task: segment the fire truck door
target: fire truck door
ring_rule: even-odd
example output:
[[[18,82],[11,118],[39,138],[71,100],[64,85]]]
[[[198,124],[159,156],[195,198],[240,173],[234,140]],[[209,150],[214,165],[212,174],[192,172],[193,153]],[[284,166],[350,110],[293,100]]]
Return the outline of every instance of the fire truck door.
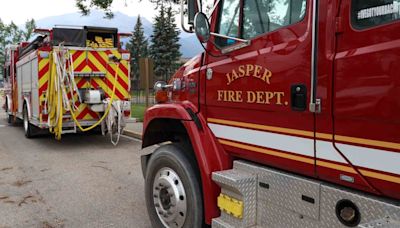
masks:
[[[207,46],[212,55],[207,55],[206,108],[208,125],[225,150],[233,156],[308,175],[314,175],[314,123],[313,114],[308,109],[310,90],[312,8],[309,0],[304,0],[283,2],[278,0],[225,0],[220,3],[220,12],[214,13],[216,24],[212,25],[214,31],[222,35],[251,40],[251,45],[234,50],[240,42],[224,38],[216,38],[212,42],[219,46],[220,51],[210,42]],[[226,51],[226,55],[220,54]]]
[[[334,130],[335,146],[358,170],[373,187],[383,194],[400,198],[400,123],[399,119],[400,107],[400,82],[399,78],[400,66],[400,0],[353,0],[343,2],[340,16],[343,21],[343,32],[337,36],[337,51],[334,70]],[[352,181],[351,177],[348,181]]]

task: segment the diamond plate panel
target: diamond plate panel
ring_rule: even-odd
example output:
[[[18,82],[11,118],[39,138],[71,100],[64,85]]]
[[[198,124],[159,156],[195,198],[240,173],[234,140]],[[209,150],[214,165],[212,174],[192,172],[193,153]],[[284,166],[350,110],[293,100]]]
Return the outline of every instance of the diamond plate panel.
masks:
[[[357,205],[360,211],[361,215],[361,224],[363,224],[386,218],[391,220],[400,221],[400,207],[394,205],[389,202],[385,202],[371,196],[339,189],[339,188],[327,185],[321,185],[321,225],[327,227],[344,227],[339,221],[336,216],[335,209],[336,204],[339,200],[346,199],[350,200]]]
[[[259,172],[258,168],[263,167],[258,165],[250,162],[239,160],[235,160],[233,164],[233,169],[235,169],[247,172],[253,174],[258,174]]]
[[[220,219],[229,224],[235,227],[248,227],[256,225],[256,186],[257,180],[256,175],[240,170],[234,169],[228,170],[219,172],[215,172],[212,174],[212,178],[216,183],[220,185],[222,192],[228,195],[236,198],[243,201],[244,205],[243,218],[239,219],[225,213],[221,213]]]
[[[320,227],[317,221],[309,217],[300,214],[290,210],[280,207],[275,204],[271,204],[265,200],[259,200],[258,202],[257,219],[257,223],[259,227],[278,228],[318,228]]]
[[[308,217],[318,220],[319,218],[319,204],[320,184],[317,182],[310,181],[306,179],[301,179],[294,176],[285,174],[260,167],[259,172],[258,181],[269,185],[269,189],[258,186],[258,196],[260,200],[264,200],[279,207],[288,209]],[[308,197],[308,199],[312,199],[314,203],[303,200],[302,197]]]
[[[220,183],[223,192],[243,200],[245,207],[247,203],[245,195],[249,192],[253,193],[255,197],[249,197],[251,206],[255,206],[258,208],[253,210],[256,218],[256,227],[289,227],[309,228],[320,227],[329,228],[346,227],[338,221],[336,215],[335,208],[337,202],[343,199],[347,199],[356,204],[360,211],[361,215],[361,222],[359,227],[367,228],[380,227],[400,227],[400,207],[399,202],[384,201],[380,198],[332,185],[323,183],[294,175],[266,168],[249,162],[235,161],[233,170],[224,171],[213,174],[213,180]],[[213,220],[213,227],[250,227],[250,223],[241,223],[232,217],[222,213],[221,217]],[[306,204],[311,204],[302,200],[300,195],[306,195],[315,198],[314,207]],[[259,187],[259,182],[269,183],[269,189]],[[252,216],[248,214],[244,216]]]
[[[400,221],[396,221],[389,219],[381,219],[376,221],[375,221],[364,224],[360,224],[359,227],[362,228],[399,228],[400,226]]]
[[[215,228],[234,228],[234,226],[228,225],[230,224],[224,222],[223,219],[219,218],[215,218],[217,219],[213,219],[212,222],[212,227]]]

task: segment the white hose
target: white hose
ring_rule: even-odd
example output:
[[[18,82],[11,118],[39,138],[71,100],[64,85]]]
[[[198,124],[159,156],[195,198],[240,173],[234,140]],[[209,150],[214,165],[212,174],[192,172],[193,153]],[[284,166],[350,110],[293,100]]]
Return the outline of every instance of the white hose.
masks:
[[[125,124],[123,116],[123,108],[120,100],[119,100],[112,102],[112,108],[108,114],[106,123],[108,132],[109,132],[111,142],[115,147],[118,143],[123,130],[123,126],[125,126]],[[114,142],[113,132],[113,128],[114,124],[117,124],[116,140]],[[106,103],[106,104],[111,101],[108,100],[104,102]],[[117,119],[117,123],[115,123],[115,119]]]
[[[72,55],[68,51],[69,56],[70,66],[70,79],[71,77],[70,81],[72,82],[73,87],[73,91],[77,92],[78,98],[80,103],[82,103],[81,95],[80,94],[77,86],[75,82],[74,68]],[[77,108],[74,103],[74,105],[76,108],[77,110]]]

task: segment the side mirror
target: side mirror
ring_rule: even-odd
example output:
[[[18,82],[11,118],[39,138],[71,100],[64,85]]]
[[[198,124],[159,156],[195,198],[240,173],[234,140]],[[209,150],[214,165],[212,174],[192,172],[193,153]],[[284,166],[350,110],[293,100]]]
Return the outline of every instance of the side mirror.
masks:
[[[201,43],[206,43],[209,39],[211,34],[210,31],[210,25],[207,17],[204,13],[200,12],[198,12],[195,16],[194,21],[194,25],[195,33],[197,37]]]

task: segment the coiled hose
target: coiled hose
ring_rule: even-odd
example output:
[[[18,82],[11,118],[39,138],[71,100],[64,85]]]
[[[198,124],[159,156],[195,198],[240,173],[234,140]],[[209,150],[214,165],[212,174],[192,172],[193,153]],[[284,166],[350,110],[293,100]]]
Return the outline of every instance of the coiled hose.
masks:
[[[48,123],[50,128],[50,132],[55,134],[55,138],[59,140],[61,139],[63,123],[63,118],[64,112],[69,110],[72,118],[79,129],[83,132],[91,130],[98,126],[108,115],[113,103],[115,96],[115,92],[117,79],[119,71],[119,62],[116,63],[117,67],[114,78],[112,92],[106,109],[102,117],[95,123],[91,127],[83,128],[79,122],[76,117],[75,111],[71,105],[71,102],[68,98],[65,83],[72,83],[68,80],[64,80],[68,73],[64,71],[66,69],[64,61],[60,61],[59,54],[65,54],[61,52],[61,48],[59,48],[58,51],[54,50],[53,55],[50,55],[50,63],[53,59],[54,63],[52,65],[50,74],[49,83],[49,87],[47,93],[47,101],[49,113],[48,118]],[[69,84],[68,88],[72,89],[74,87]]]

